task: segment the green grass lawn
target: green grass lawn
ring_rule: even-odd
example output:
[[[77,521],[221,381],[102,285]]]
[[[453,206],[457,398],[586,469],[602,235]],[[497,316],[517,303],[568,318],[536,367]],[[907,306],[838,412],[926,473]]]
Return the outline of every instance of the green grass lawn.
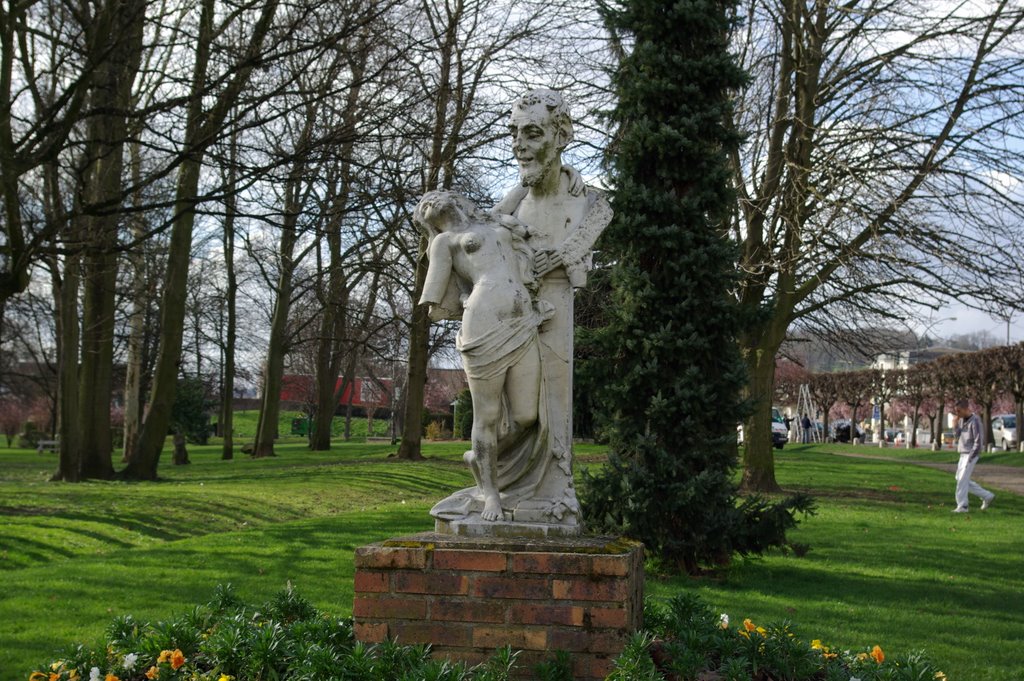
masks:
[[[243,440],[254,438],[258,428],[259,410],[244,410],[234,412],[233,419],[233,428],[236,438]],[[299,411],[291,410],[282,410],[279,415],[278,422],[278,433],[283,439],[291,436],[292,420],[298,418],[305,419],[306,415]],[[370,422],[364,417],[353,417],[350,422],[350,437],[354,440],[364,439],[369,435]],[[373,435],[378,437],[388,435],[390,426],[390,421],[379,418],[373,420]],[[331,426],[332,437],[340,438],[344,435],[345,416],[334,416]]]
[[[351,613],[354,547],[389,537],[431,529],[430,504],[470,480],[460,459],[465,443],[427,443],[425,462],[409,463],[389,458],[390,445],[339,443],[331,453],[309,453],[301,441],[282,441],[273,459],[220,461],[217,446],[190,448],[193,465],[174,468],[166,455],[159,483],[90,482],[77,485],[47,482],[55,457],[26,450],[0,450],[0,681],[20,681],[67,643],[99,641],[113,616],[126,613],[157,620],[209,600],[217,584],[231,582],[245,601],[258,603],[290,582],[319,608],[342,616]],[[819,512],[793,532],[791,539],[811,546],[805,558],[778,554],[736,562],[725,576],[697,579],[648,575],[648,594],[660,599],[682,590],[697,590],[712,607],[739,622],[747,616],[759,624],[790,620],[803,638],[819,638],[833,647],[859,649],[878,643],[889,653],[926,649],[954,681],[1006,681],[1024,679],[1024,657],[1018,640],[1024,628],[1024,500],[1004,492],[990,512],[951,515],[953,480],[948,474],[903,463],[834,456],[835,451],[877,452],[865,447],[795,445],[778,453],[777,477],[785,488],[807,490],[818,498]],[[586,446],[577,450],[581,465],[600,465],[601,448]]]

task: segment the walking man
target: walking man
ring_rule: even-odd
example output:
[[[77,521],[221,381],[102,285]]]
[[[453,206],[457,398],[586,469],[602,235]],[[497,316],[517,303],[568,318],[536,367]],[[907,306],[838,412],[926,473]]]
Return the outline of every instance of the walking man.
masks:
[[[962,399],[955,404],[955,412],[958,417],[958,422],[955,434],[959,455],[959,460],[956,473],[956,490],[955,494],[957,506],[952,512],[957,513],[969,513],[969,492],[982,498],[981,510],[986,510],[991,504],[995,495],[970,479],[984,444],[984,436],[980,418],[970,410],[968,400]]]

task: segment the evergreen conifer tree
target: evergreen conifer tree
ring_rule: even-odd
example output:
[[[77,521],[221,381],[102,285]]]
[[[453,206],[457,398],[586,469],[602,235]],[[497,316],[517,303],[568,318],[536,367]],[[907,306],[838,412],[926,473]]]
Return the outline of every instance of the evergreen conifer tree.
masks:
[[[730,128],[730,91],[742,86],[744,77],[727,50],[730,0],[621,0],[603,3],[605,23],[624,50],[612,81],[618,103],[609,116],[619,131],[607,159],[613,189],[611,196],[615,217],[601,239],[606,258],[614,262],[611,322],[596,336],[605,361],[588,363],[588,370],[605,373],[587,384],[602,386],[599,402],[610,424],[610,460],[596,477],[588,477],[583,500],[585,519],[593,529],[619,530],[644,542],[649,551],[671,565],[692,573],[701,565],[725,563],[734,551],[747,552],[744,538],[756,533],[744,528],[745,518],[772,518],[781,534],[793,522],[791,513],[758,500],[739,505],[733,475],[737,463],[736,424],[742,412],[743,367],[735,340],[739,327],[738,309],[729,292],[734,286],[734,250],[725,232],[733,200],[726,157],[741,141]],[[771,529],[761,524],[757,536]]]

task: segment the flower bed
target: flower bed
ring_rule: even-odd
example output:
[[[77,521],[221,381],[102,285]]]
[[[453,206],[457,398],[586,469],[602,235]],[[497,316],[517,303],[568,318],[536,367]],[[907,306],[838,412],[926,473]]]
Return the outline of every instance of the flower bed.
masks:
[[[102,644],[91,647],[80,645],[68,649],[59,659],[28,675],[29,681],[322,681],[335,680],[386,681],[431,679],[437,681],[500,681],[513,677],[517,654],[506,647],[482,664],[473,667],[431,657],[429,648],[386,642],[370,647],[354,641],[351,622],[326,616],[289,588],[259,608],[241,604],[229,586],[219,587],[213,601],[168,622],[143,623],[128,615],[114,619]],[[646,630],[632,638],[607,681],[941,681],[948,680],[923,653],[888,656],[878,644],[861,650],[831,648],[818,640],[806,641],[798,637],[789,624],[760,626],[746,618],[740,626],[731,626],[729,616],[717,614],[693,596],[679,596],[665,604],[645,603]],[[571,662],[565,654],[552,653],[552,658],[531,670],[538,681],[571,681]]]

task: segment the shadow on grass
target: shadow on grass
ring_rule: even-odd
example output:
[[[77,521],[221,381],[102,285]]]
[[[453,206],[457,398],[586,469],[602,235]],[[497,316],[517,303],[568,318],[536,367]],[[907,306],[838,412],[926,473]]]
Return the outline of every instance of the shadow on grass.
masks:
[[[350,512],[333,517],[284,523],[257,530],[231,532],[167,543],[160,546],[111,551],[102,557],[84,557],[47,566],[25,568],[5,575],[5,596],[0,602],[0,648],[5,654],[0,681],[23,681],[32,669],[52,659],[63,646],[97,640],[115,615],[131,614],[142,620],[167,619],[211,598],[217,584],[232,582],[242,599],[259,604],[290,583],[318,607],[336,616],[346,617],[351,613],[354,550],[359,546],[397,536],[433,529],[426,504],[394,504],[362,512]],[[39,613],[39,603],[46,603],[48,614]]]

